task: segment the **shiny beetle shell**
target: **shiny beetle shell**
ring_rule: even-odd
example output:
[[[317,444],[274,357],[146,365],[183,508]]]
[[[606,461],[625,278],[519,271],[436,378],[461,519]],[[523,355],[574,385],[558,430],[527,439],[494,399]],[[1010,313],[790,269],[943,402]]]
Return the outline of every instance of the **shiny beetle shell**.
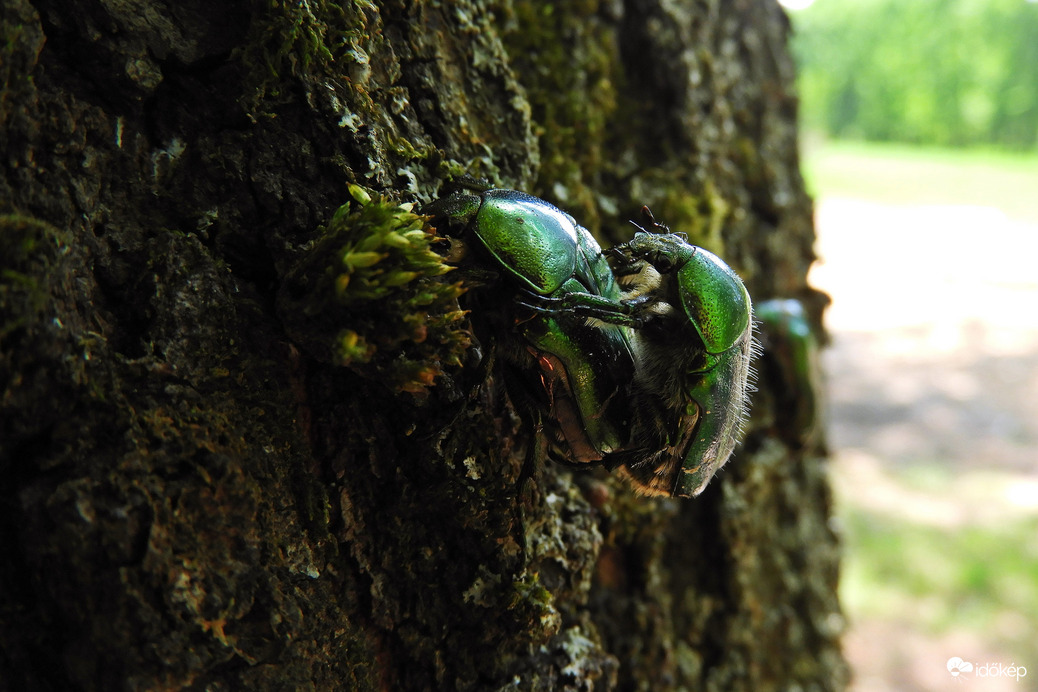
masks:
[[[589,325],[585,319],[566,314],[546,314],[529,309],[524,301],[538,298],[557,299],[571,295],[605,295],[617,301],[621,292],[596,240],[569,215],[548,203],[517,190],[468,188],[433,203],[424,210],[442,225],[462,225],[460,237],[484,257],[483,267],[499,273],[507,290],[504,303],[483,308],[508,313],[512,320],[490,338],[504,341],[499,351],[522,374],[511,378],[530,380],[533,369],[546,399],[545,421],[550,442],[549,454],[559,462],[579,464],[602,461],[607,455],[627,444],[628,424],[628,400],[621,391],[632,376],[633,364],[626,328],[616,325]],[[512,388],[529,391],[533,385]]]

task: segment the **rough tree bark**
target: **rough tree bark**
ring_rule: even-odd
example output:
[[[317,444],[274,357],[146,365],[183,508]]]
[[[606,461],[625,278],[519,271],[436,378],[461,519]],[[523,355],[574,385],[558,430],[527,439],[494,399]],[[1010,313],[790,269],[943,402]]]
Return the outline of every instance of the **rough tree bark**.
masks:
[[[734,265],[757,299],[801,298],[817,324],[825,300],[805,285],[812,252],[811,206],[798,171],[788,20],[773,0],[366,1],[286,0],[4,0],[0,8],[0,152],[0,689],[703,689],[714,690],[839,689],[847,678],[838,646],[837,561],[822,442],[791,437],[784,394],[762,381],[745,445],[700,498],[647,500],[608,475],[524,462],[535,438],[521,426],[493,376],[456,419],[449,417],[474,358],[455,313],[432,340],[424,326],[388,313],[344,313],[321,303],[307,277],[352,183],[368,189],[387,223],[415,221],[390,203],[432,200],[445,178],[464,171],[548,198],[572,213],[606,244],[622,239],[641,205]],[[433,323],[448,311],[449,295],[416,315]],[[344,209],[338,223],[352,233],[359,222]]]

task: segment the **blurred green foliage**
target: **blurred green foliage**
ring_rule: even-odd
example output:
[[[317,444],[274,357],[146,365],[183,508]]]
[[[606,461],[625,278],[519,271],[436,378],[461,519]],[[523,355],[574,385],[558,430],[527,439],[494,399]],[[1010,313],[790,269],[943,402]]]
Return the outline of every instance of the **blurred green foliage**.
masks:
[[[846,507],[840,512],[847,551],[841,581],[841,598],[849,615],[856,620],[879,619],[911,624],[904,625],[934,635],[963,630],[981,633],[990,649],[1031,662],[1038,651],[1038,626],[1033,616],[1038,610],[1038,520],[1034,517],[1009,517],[998,525],[937,526],[853,507]]]
[[[1038,146],[1038,2],[1016,0],[819,0],[808,8],[793,14],[794,32],[793,48],[799,64],[803,123],[808,128],[834,137],[958,146],[984,144],[1031,150]]]
[[[837,197],[864,199],[890,205],[926,204],[931,205],[970,205],[996,207],[1013,219],[1038,225],[1038,205],[1034,196],[1038,186],[1038,157],[1033,153],[1023,154],[986,147],[959,149],[896,143],[872,143],[830,140],[822,142],[808,138],[803,151],[802,168],[809,191],[818,198]]]

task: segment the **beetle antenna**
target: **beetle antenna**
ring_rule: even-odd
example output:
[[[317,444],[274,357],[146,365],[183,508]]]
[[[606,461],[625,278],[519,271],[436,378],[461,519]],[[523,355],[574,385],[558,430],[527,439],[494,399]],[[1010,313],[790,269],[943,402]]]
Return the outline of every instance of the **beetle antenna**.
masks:
[[[668,226],[658,223],[655,219],[649,207],[646,205],[641,208],[642,215],[653,230],[654,233],[669,233],[670,230]]]

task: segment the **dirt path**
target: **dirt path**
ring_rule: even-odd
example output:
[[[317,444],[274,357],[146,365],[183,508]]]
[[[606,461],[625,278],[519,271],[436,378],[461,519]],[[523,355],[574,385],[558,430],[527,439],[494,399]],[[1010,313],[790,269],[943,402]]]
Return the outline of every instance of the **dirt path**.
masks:
[[[834,452],[833,477],[839,503],[905,521],[949,527],[998,523],[1011,517],[1038,516],[1038,227],[1010,220],[997,209],[980,207],[892,206],[845,199],[825,199],[817,205],[818,252],[823,259],[812,271],[811,282],[834,297],[826,319],[834,341],[824,356],[829,382],[831,440]],[[856,672],[855,691],[968,689],[988,691],[1038,689],[1038,644],[1033,655],[1031,680],[954,679],[943,665],[951,655],[998,660],[1000,655],[981,632],[958,629],[937,635],[892,618],[858,617],[849,612],[852,619],[845,650]],[[913,465],[947,469],[952,482],[938,493],[905,486],[897,476]]]
[[[812,273],[812,282],[834,296],[826,321],[835,339],[825,358],[832,384],[832,440],[838,449],[854,448],[873,453],[887,463],[937,462],[962,467],[1038,473],[1038,227],[1009,220],[996,209],[975,207],[897,207],[833,198],[818,204],[819,253],[824,259]]]

